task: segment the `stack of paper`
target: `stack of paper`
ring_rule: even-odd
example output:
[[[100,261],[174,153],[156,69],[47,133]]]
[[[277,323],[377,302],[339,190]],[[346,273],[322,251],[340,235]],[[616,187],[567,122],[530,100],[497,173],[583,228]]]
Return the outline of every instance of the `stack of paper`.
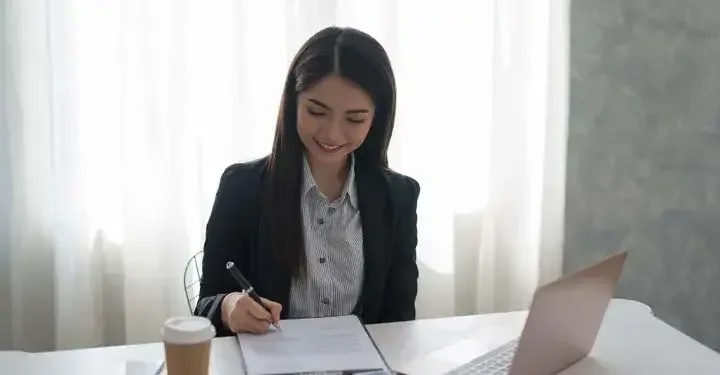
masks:
[[[358,318],[354,316],[350,316],[310,319],[286,320],[279,322],[281,331],[275,331],[260,335],[246,334],[239,334],[238,338],[244,361],[245,369],[248,374],[279,374],[320,373],[363,374],[376,373],[380,374],[389,373],[388,367],[372,340]]]

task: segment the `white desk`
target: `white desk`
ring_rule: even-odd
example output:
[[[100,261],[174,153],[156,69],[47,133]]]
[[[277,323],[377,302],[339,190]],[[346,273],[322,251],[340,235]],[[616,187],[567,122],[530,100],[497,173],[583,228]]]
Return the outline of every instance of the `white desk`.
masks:
[[[606,315],[598,338],[590,357],[561,373],[561,375],[715,375],[720,374],[720,355],[653,316],[651,310],[627,300],[614,300]],[[494,314],[379,325],[372,326],[371,332],[392,365],[410,374],[439,374],[471,360],[479,355],[520,335],[527,312],[514,312],[505,314]]]
[[[622,301],[614,301],[606,317],[592,356],[566,371],[561,375],[611,375],[720,374],[720,355],[693,340],[654,317],[650,311]],[[527,312],[513,312],[385,324],[367,326],[369,331],[393,368],[413,375],[437,374],[461,364],[520,334]],[[32,354],[24,358],[13,354],[0,355],[0,374],[43,375],[47,374],[66,375],[124,375],[124,362],[130,360],[160,361],[164,355],[161,344],[136,345]],[[242,362],[235,338],[216,338],[213,343],[211,363],[213,375],[239,374]]]

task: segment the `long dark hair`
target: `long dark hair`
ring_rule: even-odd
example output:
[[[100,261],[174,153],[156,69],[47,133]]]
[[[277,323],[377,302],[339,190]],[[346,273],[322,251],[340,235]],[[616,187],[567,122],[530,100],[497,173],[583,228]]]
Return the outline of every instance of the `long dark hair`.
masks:
[[[375,107],[374,117],[366,141],[354,152],[356,168],[379,169],[387,168],[387,149],[394,125],[396,88],[394,76],[387,53],[379,42],[364,32],[351,28],[329,27],[316,33],[302,46],[293,60],[288,72],[279,109],[273,148],[269,160],[263,207],[264,217],[272,232],[272,250],[283,268],[294,277],[303,276],[306,268],[304,237],[300,199],[302,179],[302,155],[304,148],[297,132],[297,116],[298,94],[308,89],[325,77],[334,74],[354,82],[367,92],[372,99]]]

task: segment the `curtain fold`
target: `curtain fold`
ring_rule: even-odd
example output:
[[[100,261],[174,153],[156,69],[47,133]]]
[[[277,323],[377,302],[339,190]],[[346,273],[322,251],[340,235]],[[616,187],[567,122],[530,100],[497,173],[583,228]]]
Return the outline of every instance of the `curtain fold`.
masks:
[[[487,205],[482,212],[477,284],[478,290],[476,305],[478,311],[505,311],[523,309],[527,307],[537,286],[558,278],[561,272],[564,213],[565,157],[567,121],[567,57],[567,1],[547,1],[497,0],[494,12],[493,101],[492,120],[493,126],[488,135],[489,147],[487,184],[488,188]]]
[[[0,299],[10,303],[0,304],[0,349],[47,350],[157,341],[162,320],[173,315],[188,314],[182,280],[186,260],[203,246],[205,224],[222,171],[228,164],[264,156],[271,147],[277,110],[288,65],[302,43],[317,30],[332,24],[354,26],[376,37],[388,51],[396,73],[398,90],[397,119],[390,151],[390,167],[419,179],[422,189],[418,210],[420,290],[417,302],[419,318],[526,308],[535,285],[559,276],[563,216],[566,80],[566,1],[365,0],[361,1],[297,0],[215,0],[207,3],[188,0],[1,0],[0,5],[0,73]]]

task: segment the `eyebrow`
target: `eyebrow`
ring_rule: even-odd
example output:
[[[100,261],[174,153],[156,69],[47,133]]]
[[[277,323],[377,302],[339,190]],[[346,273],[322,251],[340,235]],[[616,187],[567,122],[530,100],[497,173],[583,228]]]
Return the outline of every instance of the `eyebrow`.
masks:
[[[308,102],[309,101],[315,104],[328,110],[332,110],[332,108],[326,104],[316,99],[312,98],[308,98]],[[361,113],[369,113],[369,109],[351,109],[353,110],[348,110],[344,112],[348,114]]]

